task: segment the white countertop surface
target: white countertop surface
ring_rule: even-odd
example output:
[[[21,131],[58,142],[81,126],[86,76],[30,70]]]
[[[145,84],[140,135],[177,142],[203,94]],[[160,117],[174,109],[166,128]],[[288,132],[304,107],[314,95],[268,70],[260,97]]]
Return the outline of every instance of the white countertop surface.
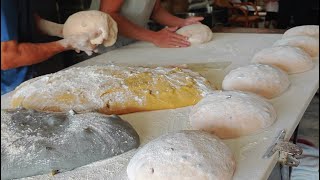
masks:
[[[243,65],[249,64],[254,53],[266,47],[271,47],[274,42],[282,37],[278,34],[214,33],[214,39],[210,43],[187,48],[175,49],[168,49],[158,48],[149,43],[139,42],[133,44],[101,55],[75,65],[76,66],[96,65],[108,63],[111,61],[117,63],[173,64],[215,62],[219,62],[230,66],[214,69],[209,72],[199,72],[216,86],[219,87],[224,75],[230,70]],[[288,132],[286,138],[290,138],[319,86],[319,57],[315,58],[316,67],[307,72],[298,74],[290,75],[291,85],[287,91],[279,97],[270,100],[277,112],[278,117],[276,122],[270,127],[259,133],[252,135],[224,141],[232,150],[236,158],[237,164],[237,168],[234,176],[234,180],[254,180],[267,179],[277,161],[277,154],[268,159],[262,158],[268,147],[273,143],[274,139],[283,128]],[[152,139],[162,134],[183,129],[191,129],[189,124],[188,113],[192,107],[186,107],[178,109],[136,113],[121,116],[123,119],[128,121],[136,130],[140,136],[143,145]],[[115,179],[118,169],[125,169],[127,162],[134,153],[130,153],[125,155],[102,161],[90,164],[86,167],[82,167],[69,172],[56,175],[53,179],[89,179]],[[32,179],[48,179],[49,175],[43,175]],[[109,167],[120,166],[117,168],[111,173]],[[120,159],[121,163],[114,164],[115,159]]]

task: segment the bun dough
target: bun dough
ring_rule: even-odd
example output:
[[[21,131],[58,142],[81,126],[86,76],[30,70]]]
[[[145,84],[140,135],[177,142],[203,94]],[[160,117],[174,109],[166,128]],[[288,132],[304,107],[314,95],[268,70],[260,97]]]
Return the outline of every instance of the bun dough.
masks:
[[[251,92],[270,99],[278,96],[281,94],[289,87],[290,83],[288,76],[285,72],[277,68],[273,67],[269,65],[257,64],[253,64],[246,66],[237,68],[229,72],[225,77],[222,83],[222,89],[227,90],[233,90],[246,91]]]
[[[92,10],[88,11],[81,11],[76,13],[69,16],[64,25],[63,30],[63,36],[66,37],[79,34],[86,33],[96,32],[101,29],[102,34],[98,37],[95,38],[90,41],[93,44],[98,44],[96,45],[102,44],[107,47],[111,46],[115,43],[117,39],[117,35],[118,31],[117,24],[111,17],[111,16],[103,12],[95,10]]]
[[[309,36],[293,36],[282,39],[281,39],[275,42],[273,46],[289,46],[298,47],[305,51],[306,52],[312,57],[315,57],[319,55],[319,39],[314,38]]]
[[[286,38],[292,36],[310,36],[315,38],[319,38],[319,26],[317,25],[303,25],[305,26],[300,26],[294,27],[288,30],[283,34],[283,38]]]
[[[72,109],[77,112],[98,111],[107,114],[123,114],[142,111],[147,111],[183,107],[193,105],[199,101],[204,96],[213,90],[207,80],[196,73],[186,69],[172,68],[153,68],[129,67],[110,65],[104,66],[92,66],[73,68],[66,70],[32,79],[21,84],[13,93],[11,100],[11,108],[23,107],[40,111],[61,112],[65,112]]]
[[[288,46],[276,46],[278,47],[273,47],[264,49],[255,54],[252,60],[253,63],[269,64],[277,67],[285,71],[289,74],[300,73],[307,71],[313,68],[314,67],[314,63],[310,55],[301,49],[296,47]]]
[[[266,101],[266,99],[252,93],[248,93],[237,91],[217,91],[208,95],[197,104],[193,108],[190,114],[190,123],[193,128],[212,132],[220,138],[235,138],[248,135],[259,132],[263,129],[268,127],[273,124],[276,119],[276,112],[272,105]]]
[[[193,45],[198,44],[202,44],[211,41],[213,35],[211,29],[207,26],[203,24],[193,24],[191,25],[185,26],[176,31],[176,33],[184,36],[188,37],[188,41]]]
[[[166,134],[150,142],[141,148],[133,157],[130,161],[127,168],[127,173],[130,180],[179,180],[189,179],[204,180],[231,180],[235,169],[235,162],[232,153],[226,145],[214,135],[201,131],[178,131],[180,132]]]
[[[11,111],[1,111],[1,179],[6,179],[19,178],[42,174],[47,174],[57,170],[60,172],[68,171],[87,164],[115,156],[136,148],[139,146],[139,136],[130,124],[115,116],[109,116],[97,113],[78,114],[70,113],[48,113],[32,111],[32,110],[19,109]]]

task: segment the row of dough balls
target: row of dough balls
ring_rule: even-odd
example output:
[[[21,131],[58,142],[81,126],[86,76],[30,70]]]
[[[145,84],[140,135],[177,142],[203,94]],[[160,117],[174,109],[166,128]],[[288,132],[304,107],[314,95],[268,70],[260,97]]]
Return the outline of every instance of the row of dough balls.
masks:
[[[268,102],[266,98],[270,99],[278,96],[285,92],[290,87],[290,82],[287,73],[303,72],[312,68],[314,65],[311,55],[313,56],[318,53],[318,48],[319,44],[316,39],[319,35],[319,26],[300,26],[289,30],[284,33],[283,38],[275,43],[274,47],[262,50],[255,55],[253,59],[254,64],[252,64],[232,70],[226,75],[222,83],[222,89],[225,91],[217,91],[206,96],[192,108],[190,115],[190,122],[193,128],[211,132],[221,138],[234,138],[254,134],[272,125],[275,121],[277,117],[276,112],[272,104]],[[288,45],[282,42],[288,42]],[[305,32],[305,36],[301,35]]]

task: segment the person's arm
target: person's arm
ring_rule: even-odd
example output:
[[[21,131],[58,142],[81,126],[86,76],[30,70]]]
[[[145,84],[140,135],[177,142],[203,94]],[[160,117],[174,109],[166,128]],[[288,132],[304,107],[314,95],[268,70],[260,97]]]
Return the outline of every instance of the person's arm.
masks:
[[[123,36],[142,41],[150,42],[160,47],[186,47],[191,44],[186,40],[186,37],[174,33],[178,28],[166,28],[160,31],[156,32],[140,27],[136,25],[120,14],[120,9],[123,4],[124,0],[100,0],[100,9],[101,11],[109,14],[117,23],[119,31],[119,34],[123,35]]]
[[[40,17],[40,16],[36,14],[34,15],[37,26],[37,27],[40,31],[42,33],[50,36],[54,36],[63,38],[63,33],[62,35],[63,28],[63,24],[60,24],[46,20]]]
[[[198,23],[204,19],[203,17],[191,17],[184,19],[177,17],[171,14],[165,9],[161,6],[161,1],[159,0],[157,0],[152,14],[152,19],[161,24],[166,26],[173,27],[181,27],[193,24]]]
[[[96,47],[96,45],[93,45],[89,42],[93,35],[95,37],[99,35],[99,33],[94,33],[91,35],[85,34],[73,36],[58,41],[46,43],[19,43],[15,40],[1,42],[1,70],[5,70],[13,68],[35,64],[42,62],[46,60],[52,56],[61,52],[69,50],[84,51],[90,56]]]

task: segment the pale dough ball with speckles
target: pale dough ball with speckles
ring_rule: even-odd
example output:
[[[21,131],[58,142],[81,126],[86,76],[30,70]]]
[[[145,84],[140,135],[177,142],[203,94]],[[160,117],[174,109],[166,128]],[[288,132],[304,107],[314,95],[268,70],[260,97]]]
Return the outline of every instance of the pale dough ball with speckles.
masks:
[[[319,39],[312,37],[308,36],[304,36],[300,35],[301,36],[292,36],[281,39],[275,42],[273,46],[291,46],[300,48],[306,52],[312,57],[317,57],[319,54]]]
[[[246,91],[254,93],[269,99],[273,98],[278,96],[288,89],[290,82],[287,73],[278,68],[269,65],[261,64],[252,64],[246,66],[240,67],[230,71],[225,77],[222,83],[222,88],[225,90],[233,90]]]
[[[275,66],[285,71],[289,74],[300,73],[310,70],[314,67],[314,63],[312,59],[309,54],[306,53],[306,52],[299,48],[290,46],[278,46],[276,47],[272,47],[263,49],[255,54],[252,60],[253,63],[256,63],[267,64]]]
[[[200,24],[194,24],[186,26],[183,27],[176,31],[176,33],[184,36],[188,37],[188,41],[193,45],[206,43],[212,40],[212,36],[213,36],[211,29],[207,26],[199,23]]]
[[[235,138],[252,134],[257,133],[270,126],[276,121],[276,112],[273,106],[264,98],[252,93],[236,91],[217,91],[208,95],[192,108],[190,115],[190,122],[192,127],[196,129],[203,130],[213,133],[222,139]]]
[[[319,26],[317,25],[302,25],[304,26],[299,26],[288,29],[283,35],[283,38],[294,36],[298,36],[303,35],[309,36],[317,38],[319,38]]]
[[[133,157],[130,161],[127,167],[127,175],[130,180],[184,180],[188,179],[201,180],[231,180],[235,169],[235,161],[232,153],[228,147],[217,137],[207,132],[190,130],[191,131],[181,131],[164,135],[150,142],[141,148]]]
[[[117,38],[118,31],[117,24],[112,18],[111,16],[106,13],[99,11],[95,10],[92,10],[88,11],[81,11],[76,13],[69,16],[64,25],[63,30],[63,37],[66,37],[74,35],[78,35],[84,33],[89,33],[101,31],[101,35],[90,40],[91,44],[98,44],[96,45],[102,44],[107,47],[112,45],[116,42]]]

